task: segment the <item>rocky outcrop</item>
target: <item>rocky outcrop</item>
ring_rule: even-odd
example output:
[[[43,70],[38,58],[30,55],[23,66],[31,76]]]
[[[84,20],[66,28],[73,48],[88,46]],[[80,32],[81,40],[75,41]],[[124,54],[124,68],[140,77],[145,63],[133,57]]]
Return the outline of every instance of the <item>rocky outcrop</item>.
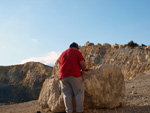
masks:
[[[131,48],[124,45],[120,45],[116,44],[113,46],[112,46],[109,44],[106,43],[102,45],[104,46],[93,45],[91,46],[84,46],[80,48],[80,50],[82,53],[84,57],[86,62],[87,68],[90,68],[97,65],[102,64],[106,64],[115,66],[119,66],[121,68],[123,75],[124,73],[125,80],[131,79],[137,76],[141,73],[142,73],[147,70],[150,70],[150,51],[149,49],[145,49],[142,47]],[[148,45],[147,48],[149,47]]]
[[[121,72],[120,68],[108,65],[99,65],[92,68],[88,71],[85,74],[84,82],[85,84],[85,98],[84,107],[85,109],[92,108],[115,108],[119,106],[122,102],[125,92],[125,87],[123,74]],[[62,93],[60,93],[60,89],[58,76],[60,76],[58,74],[54,75],[51,75],[53,76],[47,79],[46,79],[43,85],[38,101],[44,110],[44,108],[50,108],[48,109],[54,112],[62,112],[65,110]]]
[[[47,78],[51,75],[52,69],[52,67],[48,66],[45,65],[37,62],[30,62],[22,65],[6,66],[0,66],[0,102],[22,102],[31,100],[36,99],[38,98],[42,85],[46,78]]]

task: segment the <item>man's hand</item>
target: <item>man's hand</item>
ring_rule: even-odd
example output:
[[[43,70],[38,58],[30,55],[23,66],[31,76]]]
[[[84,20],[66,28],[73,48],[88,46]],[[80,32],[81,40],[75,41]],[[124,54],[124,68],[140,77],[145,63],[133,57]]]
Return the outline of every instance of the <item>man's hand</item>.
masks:
[[[81,71],[81,75],[83,76],[84,75],[84,71]]]
[[[79,62],[80,64],[80,66],[83,72],[85,71],[86,67],[85,61],[83,60]]]

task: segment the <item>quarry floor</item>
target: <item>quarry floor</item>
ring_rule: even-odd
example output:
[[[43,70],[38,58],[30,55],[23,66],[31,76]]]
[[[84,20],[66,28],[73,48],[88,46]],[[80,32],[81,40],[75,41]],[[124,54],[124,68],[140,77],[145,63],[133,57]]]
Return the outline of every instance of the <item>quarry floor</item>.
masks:
[[[142,74],[131,80],[129,80],[125,82],[126,90],[126,96],[123,104],[122,107],[117,108],[112,110],[104,109],[95,109],[85,110],[84,113],[150,113],[150,71],[149,71]],[[37,111],[40,111],[42,113],[53,113],[49,111],[50,112],[43,111],[41,110],[39,104],[38,106],[37,100],[32,101],[17,104],[13,104],[9,105],[0,104],[0,113],[37,113]]]

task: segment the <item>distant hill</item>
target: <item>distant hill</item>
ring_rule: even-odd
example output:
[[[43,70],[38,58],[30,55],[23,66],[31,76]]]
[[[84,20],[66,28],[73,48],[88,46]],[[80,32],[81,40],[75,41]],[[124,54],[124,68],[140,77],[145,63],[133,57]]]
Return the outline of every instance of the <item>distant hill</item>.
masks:
[[[0,66],[0,103],[5,102],[23,102],[36,99],[38,98],[42,85],[46,78],[48,78],[50,75],[51,77],[52,67],[42,64],[38,62],[29,62],[21,65],[5,66]]]

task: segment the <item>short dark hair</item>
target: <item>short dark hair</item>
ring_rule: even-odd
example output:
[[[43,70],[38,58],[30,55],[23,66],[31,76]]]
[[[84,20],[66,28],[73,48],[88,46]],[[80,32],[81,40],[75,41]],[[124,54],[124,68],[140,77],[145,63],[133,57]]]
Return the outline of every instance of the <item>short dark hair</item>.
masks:
[[[77,43],[73,42],[74,43],[70,44],[70,48],[73,48],[71,47],[79,49],[79,47]]]

